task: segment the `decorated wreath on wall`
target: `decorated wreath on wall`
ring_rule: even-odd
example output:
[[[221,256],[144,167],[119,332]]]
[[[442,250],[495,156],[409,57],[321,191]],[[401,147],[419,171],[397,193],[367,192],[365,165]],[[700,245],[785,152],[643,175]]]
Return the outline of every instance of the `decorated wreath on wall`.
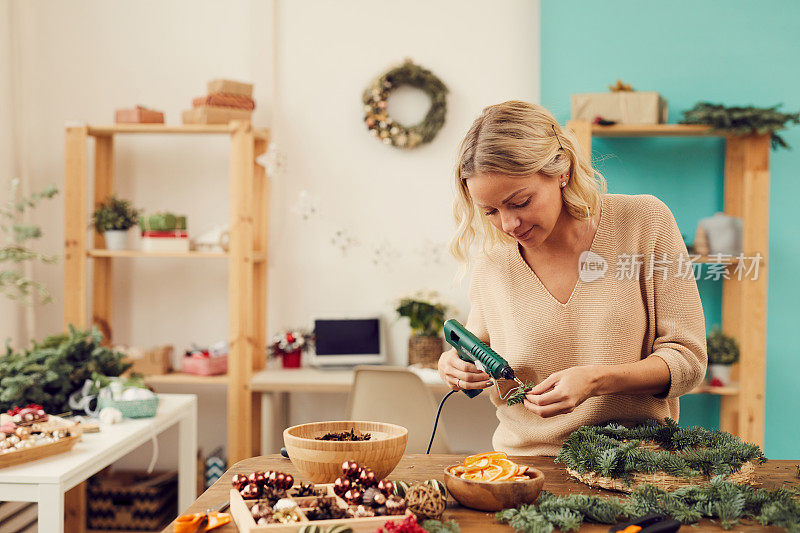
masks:
[[[362,98],[364,105],[364,122],[374,136],[386,144],[401,148],[413,148],[433,140],[445,122],[447,88],[442,81],[431,72],[407,59],[402,65],[390,69],[373,80],[364,92]],[[425,117],[418,125],[406,126],[394,120],[387,112],[387,100],[393,90],[404,85],[415,87],[427,93],[431,101],[431,105]]]

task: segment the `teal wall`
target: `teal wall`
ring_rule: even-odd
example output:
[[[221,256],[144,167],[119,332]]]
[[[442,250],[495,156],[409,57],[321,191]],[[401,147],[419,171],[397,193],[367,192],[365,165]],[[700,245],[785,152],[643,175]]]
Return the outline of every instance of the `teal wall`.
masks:
[[[569,119],[571,93],[602,92],[619,77],[637,90],[659,91],[669,102],[669,122],[677,122],[698,101],[737,105],[769,106],[783,102],[783,111],[800,111],[800,3],[792,0],[747,1],[673,0],[669,2],[646,0],[541,0],[541,102],[563,123]],[[800,285],[792,273],[800,263],[797,211],[800,198],[800,126],[785,131],[783,136],[794,149],[771,152],[770,249],[767,340],[766,455],[772,459],[800,459],[800,354],[798,348]],[[692,239],[698,220],[722,209],[724,145],[721,139],[594,139],[592,153],[612,192],[656,194],[673,210],[682,232]],[[681,399],[681,424],[718,425],[718,398],[690,396]],[[699,282],[708,327],[719,322],[721,286],[708,280]]]

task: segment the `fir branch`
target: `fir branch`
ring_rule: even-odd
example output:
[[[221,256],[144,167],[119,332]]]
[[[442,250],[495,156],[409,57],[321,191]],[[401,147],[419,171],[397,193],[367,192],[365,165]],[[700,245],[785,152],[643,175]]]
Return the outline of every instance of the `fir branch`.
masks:
[[[652,485],[643,485],[627,497],[622,498],[585,495],[556,496],[546,491],[541,493],[537,503],[533,505],[523,505],[515,509],[506,509],[496,513],[495,520],[509,524],[518,532],[549,532],[556,528],[566,531],[575,531],[583,522],[612,524],[650,513],[656,513],[670,516],[685,524],[695,524],[703,518],[718,519],[724,529],[730,529],[743,520],[753,520],[762,525],[772,525],[784,528],[791,532],[797,532],[800,521],[800,492],[783,488],[771,491],[766,489],[732,483],[718,476],[708,485],[683,487],[670,493]]]
[[[460,527],[455,520],[449,520],[444,522],[432,519],[428,519],[421,523],[421,527],[431,533],[460,533]]]
[[[507,405],[510,406],[518,404],[523,403],[524,400],[527,393],[534,387],[535,383],[533,382],[527,382],[524,387],[518,387],[516,391],[509,396],[506,400]]]
[[[800,113],[784,113],[777,111],[781,104],[767,108],[756,108],[752,106],[742,107],[726,107],[722,105],[700,102],[693,108],[683,112],[685,118],[679,123],[686,124],[708,124],[716,131],[730,133],[735,135],[758,134],[770,134],[772,149],[780,147],[789,148],[789,146],[781,136],[775,132],[786,128],[787,123],[800,124]]]

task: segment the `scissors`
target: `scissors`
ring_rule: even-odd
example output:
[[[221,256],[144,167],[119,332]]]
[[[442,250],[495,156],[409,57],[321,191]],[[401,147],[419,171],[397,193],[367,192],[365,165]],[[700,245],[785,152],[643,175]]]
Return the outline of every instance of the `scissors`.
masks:
[[[218,510],[209,509],[205,512],[201,512],[190,514],[185,514],[176,518],[173,529],[174,533],[195,533],[201,531],[210,531],[231,522],[232,518],[230,513],[221,512],[229,506],[227,502],[219,506]]]

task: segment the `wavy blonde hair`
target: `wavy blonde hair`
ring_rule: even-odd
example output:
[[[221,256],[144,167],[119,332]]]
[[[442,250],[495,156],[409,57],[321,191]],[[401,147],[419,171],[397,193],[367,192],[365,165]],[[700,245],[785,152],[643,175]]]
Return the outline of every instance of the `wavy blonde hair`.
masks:
[[[551,113],[541,106],[521,101],[508,101],[485,108],[469,129],[459,148],[455,179],[456,193],[453,208],[457,228],[449,246],[452,255],[462,263],[462,277],[469,264],[471,245],[479,238],[483,253],[488,253],[496,244],[515,242],[512,238],[496,228],[480,213],[469,192],[466,182],[467,178],[481,174],[492,173],[515,177],[524,177],[539,173],[556,178],[568,171],[568,184],[562,191],[563,202],[570,215],[580,220],[590,220],[600,208],[602,196],[607,191],[604,177],[592,167],[589,157],[585,154],[573,132],[560,126]]]

